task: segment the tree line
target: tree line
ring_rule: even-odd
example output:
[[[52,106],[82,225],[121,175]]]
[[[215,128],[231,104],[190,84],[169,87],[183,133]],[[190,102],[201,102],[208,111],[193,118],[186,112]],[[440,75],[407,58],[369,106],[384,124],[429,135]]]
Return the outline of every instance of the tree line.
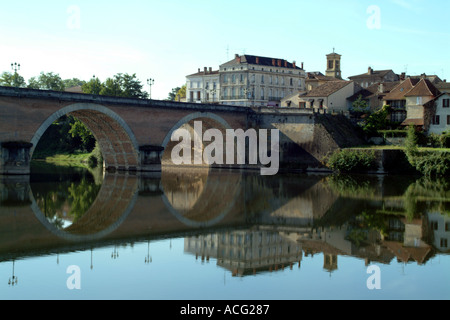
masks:
[[[88,81],[77,79],[79,78],[63,79],[59,75],[52,72],[41,72],[39,76],[32,77],[27,82],[19,73],[3,72],[0,78],[0,86],[24,88],[44,90],[64,91],[72,87],[80,86],[83,93],[90,94],[110,96],[147,99],[149,95],[144,89],[144,85],[137,79],[136,74],[118,73],[112,77],[109,77],[102,83],[99,78],[95,76]]]

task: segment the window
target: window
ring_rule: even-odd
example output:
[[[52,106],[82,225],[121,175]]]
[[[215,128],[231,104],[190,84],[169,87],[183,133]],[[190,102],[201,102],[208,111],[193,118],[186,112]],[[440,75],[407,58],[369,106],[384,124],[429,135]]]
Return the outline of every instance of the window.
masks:
[[[436,125],[440,125],[440,116],[438,115],[437,114],[434,118],[433,124]]]
[[[261,78],[261,83],[264,83],[264,75],[262,75]]]
[[[447,115],[447,125],[450,125],[450,115]]]
[[[422,97],[417,97],[416,102],[417,105],[422,105]]]
[[[328,69],[333,69],[333,62],[334,61],[330,60],[328,62]]]
[[[440,239],[440,244],[441,248],[446,248],[448,247],[448,243],[447,239],[443,238]]]
[[[443,108],[449,108],[450,106],[450,99],[443,99]]]

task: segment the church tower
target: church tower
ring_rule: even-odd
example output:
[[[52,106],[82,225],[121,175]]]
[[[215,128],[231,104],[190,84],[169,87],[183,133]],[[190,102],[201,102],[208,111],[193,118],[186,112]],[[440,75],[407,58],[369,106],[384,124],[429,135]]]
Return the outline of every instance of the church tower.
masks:
[[[338,54],[334,52],[334,48],[332,53],[327,55],[327,63],[326,76],[333,77],[337,79],[342,79],[341,72],[341,55]]]

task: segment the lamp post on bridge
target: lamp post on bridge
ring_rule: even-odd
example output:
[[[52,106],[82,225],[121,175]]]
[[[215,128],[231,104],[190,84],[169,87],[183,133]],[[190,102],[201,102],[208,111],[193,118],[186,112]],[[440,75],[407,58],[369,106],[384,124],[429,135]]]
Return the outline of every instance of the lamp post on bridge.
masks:
[[[20,80],[19,82],[19,76],[18,71],[19,71],[21,67],[20,63],[14,62],[16,63],[11,63],[11,68],[14,72],[12,80],[13,83],[11,84],[15,87],[19,87],[21,82]]]
[[[15,75],[19,69],[20,70],[21,65],[16,62],[15,63],[11,63],[11,69],[14,70]]]
[[[149,99],[151,99],[151,88],[153,84],[154,86],[154,81],[155,83],[154,79],[150,79],[152,78],[148,79],[147,80],[147,84],[148,84],[150,88],[149,93]]]

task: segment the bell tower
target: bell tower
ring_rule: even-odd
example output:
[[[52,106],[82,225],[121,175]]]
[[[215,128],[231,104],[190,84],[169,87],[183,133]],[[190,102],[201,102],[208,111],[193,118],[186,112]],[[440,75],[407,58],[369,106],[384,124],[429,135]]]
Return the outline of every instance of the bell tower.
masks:
[[[333,49],[333,53],[331,53],[326,56],[327,58],[327,63],[326,76],[333,77],[337,79],[342,79],[341,70],[341,55],[338,54],[334,52],[334,47]]]

